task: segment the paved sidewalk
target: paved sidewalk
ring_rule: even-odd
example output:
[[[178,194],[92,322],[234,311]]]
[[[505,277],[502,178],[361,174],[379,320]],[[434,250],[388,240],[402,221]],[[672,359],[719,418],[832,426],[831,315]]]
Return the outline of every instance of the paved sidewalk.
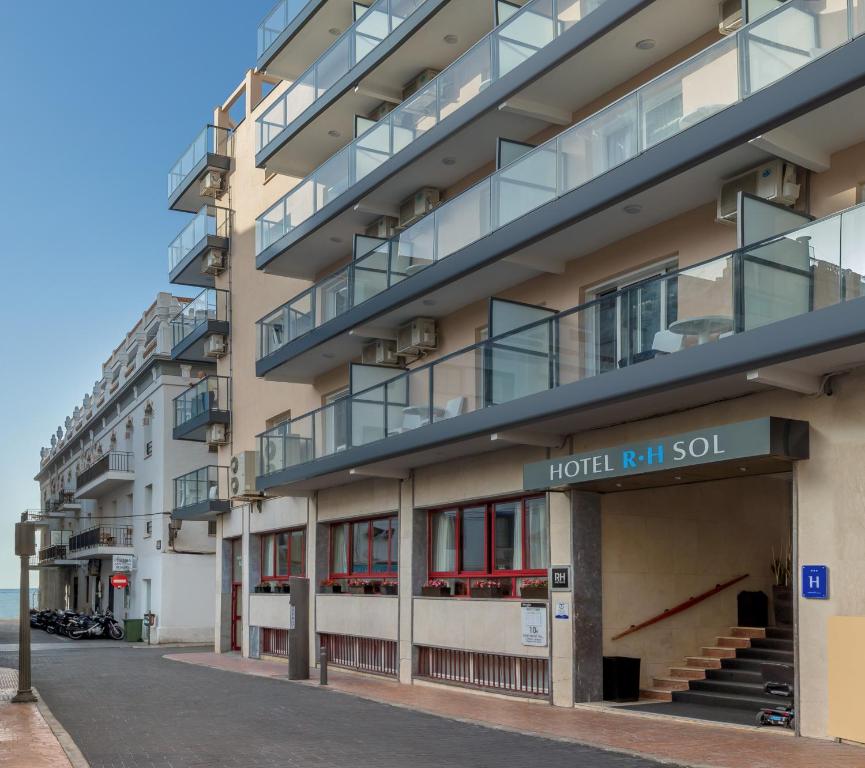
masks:
[[[69,768],[71,764],[59,742],[45,720],[36,704],[12,704],[10,700],[17,691],[17,671],[0,667],[0,768]]]
[[[487,696],[443,686],[403,685],[387,679],[341,671],[330,667],[329,686],[332,690],[452,719],[616,751],[669,763],[707,768],[865,768],[865,748],[814,739],[796,738],[785,731],[722,725],[586,706],[572,709],[553,708],[545,704],[513,700],[499,696]],[[166,659],[251,675],[278,679],[286,677],[286,662],[243,659],[237,654],[186,653],[165,655]],[[314,680],[303,685],[317,685]]]

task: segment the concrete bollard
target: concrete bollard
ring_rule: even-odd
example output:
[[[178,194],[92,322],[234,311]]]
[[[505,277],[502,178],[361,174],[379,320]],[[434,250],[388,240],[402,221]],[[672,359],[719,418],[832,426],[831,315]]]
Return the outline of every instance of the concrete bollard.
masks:
[[[320,685],[328,685],[327,666],[327,648],[323,644],[320,648],[319,660],[320,672]]]

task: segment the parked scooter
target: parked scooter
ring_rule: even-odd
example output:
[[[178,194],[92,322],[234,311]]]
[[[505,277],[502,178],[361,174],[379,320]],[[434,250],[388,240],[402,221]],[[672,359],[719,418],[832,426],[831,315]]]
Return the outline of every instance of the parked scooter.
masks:
[[[764,684],[764,692],[769,695],[793,699],[794,691],[794,671],[791,665],[777,663],[765,663],[762,668],[762,677]],[[758,726],[778,726],[795,729],[795,711],[794,704],[763,708],[757,713],[756,722]]]

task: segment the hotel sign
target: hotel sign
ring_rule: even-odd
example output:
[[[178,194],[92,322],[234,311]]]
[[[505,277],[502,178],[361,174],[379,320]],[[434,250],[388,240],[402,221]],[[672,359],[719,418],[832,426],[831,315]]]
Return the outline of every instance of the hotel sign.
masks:
[[[792,460],[808,458],[808,422],[769,417],[714,427],[681,434],[656,438],[524,465],[524,490],[534,490],[574,485],[707,464],[756,458],[770,458]]]

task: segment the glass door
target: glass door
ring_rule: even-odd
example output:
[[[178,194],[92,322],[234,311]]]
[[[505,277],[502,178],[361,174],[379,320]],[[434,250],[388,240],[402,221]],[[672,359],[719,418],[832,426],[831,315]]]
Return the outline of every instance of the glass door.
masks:
[[[231,541],[231,561],[232,574],[231,597],[231,651],[240,651],[242,647],[243,621],[242,561],[242,539],[238,538]]]

